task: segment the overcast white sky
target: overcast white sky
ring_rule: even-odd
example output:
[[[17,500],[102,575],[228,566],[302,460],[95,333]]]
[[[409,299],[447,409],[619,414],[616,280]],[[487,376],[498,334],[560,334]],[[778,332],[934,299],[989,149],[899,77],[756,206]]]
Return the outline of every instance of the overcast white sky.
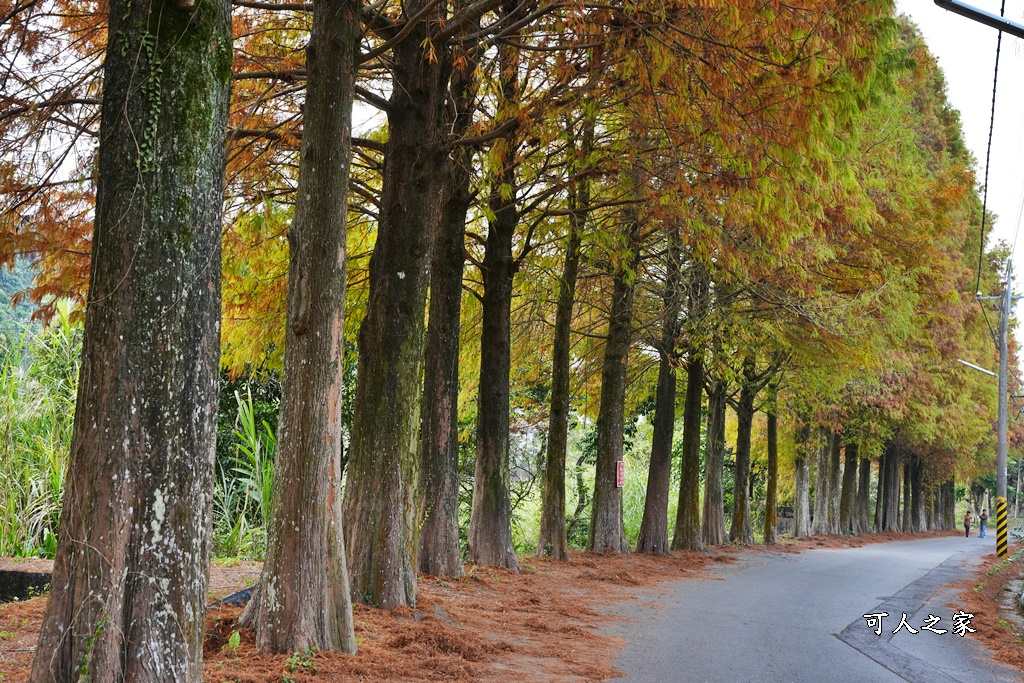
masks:
[[[985,157],[991,111],[993,76],[998,31],[942,9],[931,0],[897,0],[897,10],[908,15],[920,28],[930,48],[945,73],[949,100],[960,112],[967,144],[977,158],[979,184],[983,180]],[[1012,245],[1020,220],[1022,199],[1024,195],[1024,164],[1022,138],[1024,131],[1024,42],[1004,33],[1002,43],[989,180],[988,209],[999,216],[991,240],[1003,240]],[[1014,291],[1024,293],[1024,236],[1021,237],[1013,256]],[[1024,0],[1006,0],[1006,17],[1024,24]],[[968,4],[999,15],[1001,0],[964,0]],[[1024,310],[1018,303],[1017,316],[1024,314]]]

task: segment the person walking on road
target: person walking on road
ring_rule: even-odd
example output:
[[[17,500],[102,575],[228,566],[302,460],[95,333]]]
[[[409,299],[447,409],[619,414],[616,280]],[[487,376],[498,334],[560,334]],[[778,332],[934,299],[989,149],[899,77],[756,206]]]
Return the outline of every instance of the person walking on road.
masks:
[[[979,538],[986,538],[986,527],[989,516],[987,513],[987,509],[983,508],[979,517]]]
[[[968,510],[965,514],[963,521],[964,526],[965,530],[965,537],[969,537],[970,533],[970,529],[972,518],[970,511]]]

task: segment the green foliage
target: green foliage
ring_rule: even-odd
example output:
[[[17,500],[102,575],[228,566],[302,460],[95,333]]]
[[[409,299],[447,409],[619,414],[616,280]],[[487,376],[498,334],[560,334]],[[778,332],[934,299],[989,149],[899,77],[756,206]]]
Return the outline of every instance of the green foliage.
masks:
[[[286,662],[285,667],[289,672],[294,673],[298,672],[302,673],[317,674],[317,669],[314,663],[314,659],[317,655],[319,651],[316,646],[311,646],[294,653],[289,658]]]
[[[234,450],[226,460],[218,461],[214,505],[214,530],[215,552],[219,556],[240,557],[263,557],[270,514],[274,464],[273,460],[276,444],[275,431],[267,419],[257,422],[256,405],[249,389],[244,397],[236,391],[234,397],[237,411],[235,425],[232,431]]]
[[[4,463],[0,471],[0,556],[30,557],[35,556],[52,557],[56,551],[56,537],[67,462],[70,450],[81,348],[81,326],[72,322],[70,305],[63,304],[57,307],[58,318],[39,334],[27,330],[20,339],[0,349],[0,462]]]

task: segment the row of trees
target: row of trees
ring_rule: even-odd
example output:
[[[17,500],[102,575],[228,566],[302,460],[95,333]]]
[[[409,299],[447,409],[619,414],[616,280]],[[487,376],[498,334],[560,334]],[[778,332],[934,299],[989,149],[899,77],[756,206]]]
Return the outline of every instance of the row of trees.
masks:
[[[216,0],[181,2],[110,0],[109,13],[61,0],[17,0],[0,6],[6,75],[0,141],[4,209],[0,255],[33,254],[41,270],[31,294],[45,315],[54,294],[87,300],[83,366],[53,586],[32,680],[66,679],[79,670],[98,680],[199,680],[219,363],[237,372],[280,367],[283,383],[267,554],[258,589],[244,616],[262,649],[354,649],[351,600],[390,608],[415,603],[417,573],[459,575],[463,568],[459,536],[459,442],[476,444],[467,551],[469,561],[518,568],[511,532],[510,437],[527,401],[544,407],[547,428],[539,554],[567,559],[565,487],[568,420],[593,420],[598,435],[588,548],[600,552],[627,552],[616,473],[627,415],[642,401],[654,402],[654,439],[638,551],[667,552],[677,385],[685,374],[675,549],[751,541],[750,470],[754,414],[768,414],[765,539],[774,539],[781,445],[793,449],[797,531],[809,531],[809,460],[817,458],[815,531],[865,531],[872,459],[882,457],[876,526],[895,528],[902,464],[912,529],[949,520],[951,477],[972,473],[989,459],[994,386],[952,362],[959,356],[989,366],[994,354],[975,289],[994,289],[1005,253],[984,254],[972,166],[934,61],[913,28],[894,17],[891,2],[775,4],[759,2],[526,3],[513,0],[274,3]],[[724,529],[723,478],[726,409],[737,415],[731,530]],[[352,135],[353,102],[382,111],[387,125]],[[356,341],[356,383],[346,394],[347,341]],[[707,418],[702,490],[701,435],[705,401]]]

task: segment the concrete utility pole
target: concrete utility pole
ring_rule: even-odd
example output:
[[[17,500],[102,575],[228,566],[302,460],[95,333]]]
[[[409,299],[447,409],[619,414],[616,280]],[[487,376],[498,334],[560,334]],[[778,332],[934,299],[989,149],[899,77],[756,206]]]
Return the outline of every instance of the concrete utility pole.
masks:
[[[999,367],[998,380],[999,386],[997,440],[997,491],[996,510],[997,554],[1001,557],[1007,556],[1007,494],[1008,436],[1008,378],[1009,374],[1008,359],[1009,319],[1013,303],[1018,297],[1012,296],[1012,269],[1008,264],[1006,274],[1006,280],[1003,293],[997,297],[986,297],[978,296],[978,300],[1000,300],[1000,319],[998,345],[999,349]]]
[[[999,341],[1000,351],[999,380],[998,450],[997,457],[997,499],[996,506],[997,528],[997,556],[1007,557],[1007,482],[1008,376],[1008,334],[1009,320],[1013,298],[1011,293],[1012,267],[1008,265],[1005,286],[1001,308]]]

